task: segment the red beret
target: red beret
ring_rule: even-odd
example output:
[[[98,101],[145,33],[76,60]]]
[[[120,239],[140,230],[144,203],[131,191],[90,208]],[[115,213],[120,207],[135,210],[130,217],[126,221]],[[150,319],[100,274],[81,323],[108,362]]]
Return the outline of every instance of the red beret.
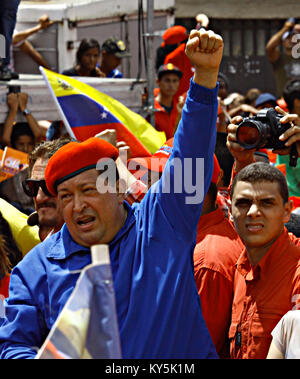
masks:
[[[164,43],[163,41],[162,46],[175,44],[180,43],[184,41],[188,38],[187,29],[184,27],[180,25],[176,25],[169,28],[164,32],[163,37]]]
[[[107,158],[116,160],[119,154],[118,149],[106,141],[95,137],[91,137],[83,142],[71,142],[61,147],[49,160],[45,172],[45,178],[47,187],[50,193],[55,196],[57,195],[57,185],[75,176],[88,169],[96,168],[97,163],[100,159]]]

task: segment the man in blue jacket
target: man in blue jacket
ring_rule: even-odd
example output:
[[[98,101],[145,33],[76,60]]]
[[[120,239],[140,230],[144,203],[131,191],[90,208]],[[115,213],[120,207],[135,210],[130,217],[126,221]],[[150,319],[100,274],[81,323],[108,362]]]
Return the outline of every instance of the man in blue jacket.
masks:
[[[152,186],[140,204],[134,204],[131,208],[123,199],[123,193],[111,190],[114,184],[99,172],[99,160],[113,163],[119,152],[109,143],[93,138],[81,143],[70,143],[58,150],[49,160],[45,174],[48,190],[57,196],[62,206],[65,223],[61,230],[37,246],[17,265],[11,276],[10,294],[6,304],[6,317],[0,329],[0,358],[33,358],[46,337],[73,290],[81,269],[91,263],[90,246],[97,244],[109,244],[110,253],[123,358],[218,358],[202,316],[200,303],[193,275],[193,251],[196,240],[196,230],[201,211],[203,198],[211,182],[216,134],[217,102],[217,77],[223,49],[223,39],[211,31],[192,31],[185,51],[196,69],[183,111],[182,118],[174,138],[172,153],[160,180]]]

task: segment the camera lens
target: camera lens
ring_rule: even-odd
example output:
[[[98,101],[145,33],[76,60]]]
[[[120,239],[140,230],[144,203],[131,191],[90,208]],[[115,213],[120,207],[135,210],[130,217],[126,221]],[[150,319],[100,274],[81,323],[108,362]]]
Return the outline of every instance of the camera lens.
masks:
[[[258,129],[254,123],[243,123],[243,125],[240,125],[237,130],[237,134],[236,132],[238,142],[243,146],[247,148],[253,148],[257,146],[260,140],[260,133]]]

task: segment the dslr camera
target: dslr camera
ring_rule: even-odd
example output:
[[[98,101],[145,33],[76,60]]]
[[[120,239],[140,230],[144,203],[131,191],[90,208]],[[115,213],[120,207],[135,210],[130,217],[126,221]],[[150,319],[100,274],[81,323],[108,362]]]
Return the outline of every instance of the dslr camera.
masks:
[[[255,117],[246,117],[238,126],[236,133],[236,137],[239,144],[246,149],[257,149],[264,148],[277,150],[286,149],[285,142],[279,140],[280,135],[282,134],[291,127],[290,123],[283,124],[279,121],[283,116],[277,113],[274,108],[266,108],[259,111]],[[295,144],[293,144],[290,155],[290,166],[293,166],[297,164],[298,153]]]

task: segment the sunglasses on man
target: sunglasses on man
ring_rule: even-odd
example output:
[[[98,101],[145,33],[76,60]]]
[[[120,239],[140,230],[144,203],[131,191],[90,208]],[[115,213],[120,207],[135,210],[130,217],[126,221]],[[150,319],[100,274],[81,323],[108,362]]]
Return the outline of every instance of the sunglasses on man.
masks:
[[[50,196],[48,197],[53,197],[49,192],[47,188],[46,183],[44,179],[42,180],[26,179],[26,180],[22,182],[23,189],[26,195],[30,197],[36,197],[38,193],[39,188],[41,188],[45,195]]]

